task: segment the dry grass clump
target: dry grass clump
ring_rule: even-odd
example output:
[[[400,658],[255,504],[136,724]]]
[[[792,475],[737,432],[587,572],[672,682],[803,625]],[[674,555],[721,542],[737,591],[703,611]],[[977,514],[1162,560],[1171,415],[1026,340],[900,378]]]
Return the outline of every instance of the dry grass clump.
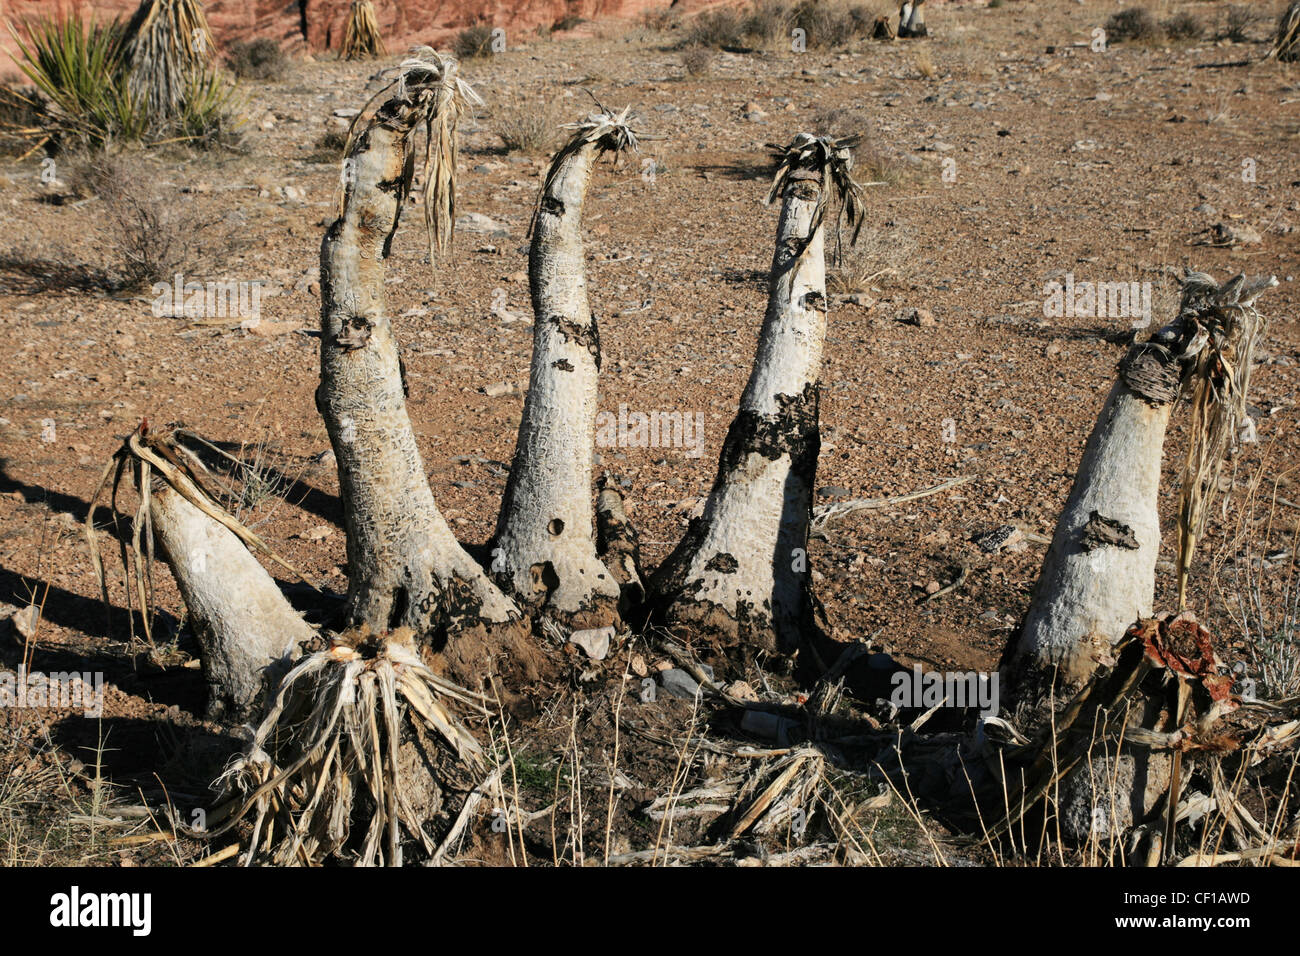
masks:
[[[710,73],[716,58],[715,50],[705,46],[688,47],[681,55],[681,62],[688,75],[695,77],[702,76]]]
[[[524,104],[503,106],[494,111],[492,125],[493,132],[499,137],[506,152],[520,152],[528,154],[539,154],[547,152],[555,142],[558,123],[556,111],[550,106]]]

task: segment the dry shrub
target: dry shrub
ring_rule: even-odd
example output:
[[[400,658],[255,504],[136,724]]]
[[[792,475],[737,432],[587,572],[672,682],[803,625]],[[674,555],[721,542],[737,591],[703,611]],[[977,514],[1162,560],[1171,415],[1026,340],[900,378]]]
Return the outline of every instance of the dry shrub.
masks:
[[[1251,6],[1235,4],[1228,7],[1225,13],[1224,26],[1219,38],[1239,42],[1250,42],[1249,30],[1262,19],[1260,14]]]
[[[485,58],[491,55],[492,51],[491,47],[493,30],[489,25],[479,24],[467,28],[458,34],[454,43],[454,53],[459,60],[467,60]]]
[[[114,266],[126,286],[137,287],[158,281],[170,281],[176,272],[184,272],[195,265],[198,253],[197,238],[204,226],[192,212],[191,203],[162,199],[153,189],[159,177],[141,162],[117,154],[102,154],[90,157],[75,159],[67,164],[68,185],[82,196],[97,196],[104,206],[100,220],[108,236],[108,245],[116,259]]]
[[[505,151],[535,154],[548,152],[555,139],[558,124],[554,108],[527,104],[502,107],[494,112],[493,131],[501,140]]]
[[[641,17],[641,24],[648,29],[658,32],[666,32],[680,27],[681,23],[680,13],[670,7],[662,7],[645,11]]]
[[[681,61],[688,74],[693,77],[705,75],[711,71],[716,55],[712,49],[704,46],[697,46],[686,49],[681,55]]]
[[[746,19],[736,10],[728,8],[703,12],[691,23],[685,42],[690,46],[704,46],[716,48],[739,47],[743,45],[746,37]]]
[[[1148,8],[1142,7],[1132,7],[1114,14],[1106,21],[1105,31],[1109,41],[1128,41],[1151,42],[1159,40],[1162,35],[1161,28]]]
[[[1204,27],[1200,20],[1190,12],[1181,12],[1164,21],[1162,25],[1165,34],[1172,40],[1197,40],[1203,35]]]
[[[744,21],[744,31],[747,36],[766,42],[781,37],[788,37],[792,25],[793,15],[791,9],[781,0],[760,0],[750,11]]]
[[[272,81],[281,79],[287,70],[288,60],[277,42],[268,38],[259,38],[248,42],[236,42],[231,45],[226,57],[227,67],[239,78]]]

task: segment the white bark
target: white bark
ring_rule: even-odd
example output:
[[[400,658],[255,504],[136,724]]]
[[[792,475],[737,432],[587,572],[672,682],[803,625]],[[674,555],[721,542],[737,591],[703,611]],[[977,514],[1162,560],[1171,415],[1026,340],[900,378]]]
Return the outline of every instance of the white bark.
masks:
[[[210,719],[244,720],[256,715],[264,697],[279,675],[278,670],[298,655],[300,642],[309,640],[316,634],[284,597],[272,577],[234,533],[198,509],[175,490],[160,483],[150,494],[150,517],[160,547],[178,585],[200,648],[200,659],[209,689],[207,714]]]
[[[909,0],[900,7],[900,18],[898,36],[903,38],[926,36],[928,32],[924,20],[924,0]]]
[[[816,383],[820,373],[825,333],[825,284],[822,225],[810,234],[823,184],[813,178],[800,178],[786,188],[780,217],[767,309],[751,377],[741,399],[739,412],[726,437],[715,484],[702,514],[650,581],[651,600],[664,623],[696,624],[729,640],[752,641],[773,650],[796,647],[811,616],[806,548],[819,439]]]
[[[321,383],[316,396],[336,456],[347,531],[350,619],[381,632],[400,625],[448,637],[481,625],[511,625],[519,619],[518,610],[462,548],[436,506],[408,416],[398,351],[385,300],[385,260],[410,185],[412,166],[409,137],[419,114],[408,101],[396,96],[380,109],[380,119],[359,137],[347,160],[350,173],[341,217],[330,227],[322,245]]]
[[[1157,508],[1163,446],[1171,405],[1151,406],[1120,381],[1114,385],[1086,446],[1070,496],[1061,515],[1020,636],[1017,655],[1028,658],[1035,670],[1059,669],[1058,697],[1065,688],[1076,689],[1091,675],[1100,656],[1105,654],[1133,622],[1152,613],[1156,562],[1161,541]],[[1093,512],[1130,528],[1137,548],[1105,543],[1087,550],[1083,532]]]
[[[1045,697],[1055,681],[1054,695],[1059,702],[1079,689],[1132,623],[1151,614],[1160,541],[1158,498],[1164,437],[1183,368],[1185,340],[1192,328],[1177,320],[1158,334],[1162,349],[1133,345],[1087,442],[1070,495],[1060,517],[1020,634],[1009,651],[1005,675],[1016,698],[1033,702]]]
[[[588,301],[580,221],[591,168],[600,144],[589,140],[559,158],[538,206],[530,252],[530,281],[534,313],[534,344],[529,389],[524,405],[515,454],[494,541],[492,568],[498,579],[525,604],[577,628],[601,627],[617,620],[618,582],[596,554],[593,521],[593,451],[600,349],[598,328]]]

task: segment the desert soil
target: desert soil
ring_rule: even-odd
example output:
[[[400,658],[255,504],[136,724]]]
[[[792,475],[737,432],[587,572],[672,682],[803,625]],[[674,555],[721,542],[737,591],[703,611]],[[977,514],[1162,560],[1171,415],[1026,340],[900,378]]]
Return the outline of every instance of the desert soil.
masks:
[[[1259,554],[1288,545],[1298,512],[1297,388],[1300,387],[1300,71],[1263,60],[1264,43],[1116,44],[1093,52],[1090,34],[1115,8],[1093,1],[943,7],[931,13],[931,39],[896,43],[858,41],[845,52],[721,54],[707,76],[687,77],[674,38],[641,27],[535,40],[463,69],[487,104],[463,124],[458,215],[479,214],[500,228],[459,230],[452,259],[431,272],[417,206],[411,207],[389,261],[389,305],[405,348],[410,410],[438,503],[464,541],[482,543],[492,533],[522,407],[531,349],[527,223],[546,158],[502,151],[499,119],[513,109],[549,110],[557,122],[631,104],[646,135],[641,154],[617,168],[602,163],[587,203],[586,230],[592,303],[602,326],[601,408],[703,414],[703,449],[601,447],[599,467],[621,477],[649,564],[666,554],[707,492],[733,408],[744,387],[765,302],[775,209],[766,206],[766,145],[830,123],[837,132],[861,132],[864,173],[888,173],[868,189],[862,254],[869,280],[832,302],[821,399],[820,503],[906,494],[963,475],[971,480],[921,500],[843,517],[810,545],[815,584],[837,634],[938,670],[991,670],[1025,610],[1045,546],[986,554],[971,539],[1008,523],[1049,537],[1088,433],[1115,374],[1132,322],[1125,318],[1045,318],[1044,285],[1071,272],[1076,280],[1152,283],[1156,324],[1172,318],[1174,269],[1276,274],[1282,285],[1260,301],[1271,321],[1251,400],[1258,437],[1235,462],[1236,505],[1248,504],[1253,476],[1264,480],[1250,508],[1235,508],[1212,525],[1190,604],[1218,633],[1225,658],[1241,656],[1240,636],[1224,612],[1241,539]],[[241,152],[155,152],[146,160],[175,214],[193,219],[211,261],[186,279],[263,280],[267,290],[259,327],[154,316],[151,293],[104,291],[95,279],[116,267],[99,201],[42,184],[36,155],[0,167],[0,322],[11,337],[0,356],[0,601],[45,600],[30,666],[36,670],[103,669],[110,686],[102,722],[51,710],[0,716],[33,757],[46,735],[83,782],[94,771],[97,743],[116,798],[157,801],[160,781],[201,802],[202,782],[233,746],[229,730],[203,720],[200,672],[186,665],[187,635],[160,665],[131,644],[107,508],[96,516],[112,577],[107,619],[80,526],[105,462],[142,420],[181,424],[265,458],[298,481],[285,500],[264,501],[249,518],[280,553],[340,594],[346,588],[337,480],[312,396],[318,377],[319,245],[340,181],[336,155],[319,145],[335,110],[360,107],[379,64],[295,63],[285,80],[247,86],[250,121]],[[162,644],[176,638],[185,611],[165,568],[156,569]],[[1161,511],[1171,529],[1187,409],[1175,414]],[[572,714],[571,687],[537,703],[560,747]],[[1236,248],[1197,243],[1215,223],[1252,226],[1263,240]],[[104,864],[172,859],[155,846],[108,849],[86,858]],[[1156,607],[1171,607],[1173,535],[1166,532]],[[16,629],[0,632],[0,661],[13,669],[25,650]],[[644,799],[674,763],[645,759]],[[928,584],[948,585],[966,567],[961,587],[921,604]]]

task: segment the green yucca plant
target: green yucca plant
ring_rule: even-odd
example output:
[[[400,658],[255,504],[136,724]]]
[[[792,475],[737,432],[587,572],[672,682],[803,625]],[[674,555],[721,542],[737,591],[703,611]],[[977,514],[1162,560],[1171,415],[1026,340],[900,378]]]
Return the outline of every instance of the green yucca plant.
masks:
[[[175,137],[203,148],[234,145],[246,120],[243,110],[244,100],[237,89],[213,68],[190,74],[184,89],[175,123]]]
[[[201,7],[192,0],[146,0],[126,27],[117,20],[106,26],[75,13],[55,18],[30,19],[7,25],[18,46],[18,65],[37,89],[46,120],[42,130],[26,132],[35,149],[51,143],[55,149],[67,143],[86,149],[102,149],[114,140],[158,142],[188,141],[201,146],[231,144],[242,124],[236,90],[212,65],[212,49]]]
[[[102,25],[74,14],[60,19],[22,20],[20,30],[7,24],[19,50],[18,65],[47,103],[48,123],[36,145],[55,139],[71,138],[91,147],[101,147],[114,138],[138,139],[146,125],[121,77],[122,34],[119,24]]]

